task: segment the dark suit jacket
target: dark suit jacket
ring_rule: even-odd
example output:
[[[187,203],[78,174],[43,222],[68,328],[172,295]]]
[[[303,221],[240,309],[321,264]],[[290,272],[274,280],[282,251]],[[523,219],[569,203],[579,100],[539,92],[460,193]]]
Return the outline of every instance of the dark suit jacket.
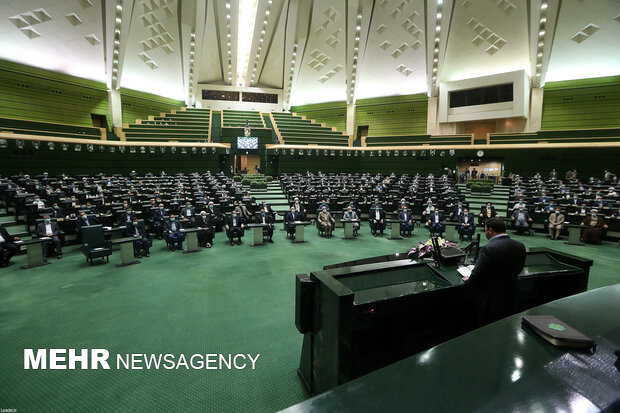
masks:
[[[161,224],[166,218],[169,215],[166,210],[162,210],[158,209],[154,211],[153,215],[153,219],[154,223],[159,223]]]
[[[6,243],[13,243],[14,241],[14,237],[8,234],[7,230],[1,225],[0,226],[0,235],[4,238]]]
[[[87,222],[88,220],[89,225],[96,225],[100,224],[100,222],[96,217],[92,216],[88,216]],[[76,228],[79,230],[81,227],[86,225],[84,221],[81,217],[78,217],[77,220],[76,224]]]
[[[135,228],[137,227],[139,235],[142,237],[147,237],[147,235],[144,224],[143,222],[137,222],[134,226],[133,222],[131,222],[126,224],[125,235],[127,237],[131,236],[135,236]]]
[[[434,212],[430,214],[429,214],[427,222],[430,221],[431,223],[431,225],[435,223],[435,214]],[[444,216],[442,212],[439,212],[438,214],[439,218],[439,222],[440,224],[444,222]]]
[[[231,216],[227,217],[226,224],[230,228],[241,228],[241,227],[243,223],[243,217],[239,215],[237,215],[236,220],[236,225],[233,225],[233,217]]]
[[[474,227],[475,223],[474,224],[474,219],[475,219],[472,213],[468,212],[467,217],[468,215],[468,221],[469,227]],[[458,221],[460,225],[463,225],[465,222],[465,215],[464,213],[459,216],[459,220]]]
[[[285,222],[291,222],[300,220],[301,218],[300,214],[296,212],[293,214],[290,210],[286,213],[285,218]]]
[[[42,222],[38,224],[36,229],[36,233],[38,237],[44,237],[47,235],[46,230],[46,226],[45,222]],[[60,234],[60,230],[59,226],[57,222],[51,221],[50,223],[53,236],[57,236]]]
[[[128,222],[128,217],[130,222],[132,220],[134,215],[133,213],[128,216],[128,215],[127,213],[121,213],[118,218],[118,222],[119,226],[125,226]]]
[[[518,241],[512,240],[507,234],[492,240],[480,250],[479,258],[470,276],[466,283],[474,287],[476,300],[479,310],[491,314],[496,318],[501,318],[517,312],[517,286],[518,276],[524,268],[526,253],[524,245]]]
[[[411,220],[412,222],[413,218],[411,213],[408,209],[406,215],[403,210],[398,213],[398,219],[402,221],[406,221],[407,222]]]
[[[196,218],[196,226],[202,228],[207,228],[212,229],[214,222],[213,224],[214,217],[207,213],[207,214],[203,219],[202,215],[198,215]]]
[[[195,213],[194,207],[192,207],[190,206],[189,208],[185,207],[182,208],[181,211],[180,215],[185,218],[188,216],[187,213],[188,209],[190,212],[190,217],[194,217]]]
[[[369,212],[369,218],[371,221],[375,221],[376,219],[376,210],[371,208]],[[379,209],[379,212],[380,220],[385,220],[385,212],[383,209]]]
[[[56,208],[52,208],[51,212],[49,213],[50,217],[56,218],[60,218],[65,217],[61,208],[55,209]]]
[[[164,222],[164,231],[172,231],[172,221],[168,220]],[[174,221],[177,226],[177,231],[178,231],[183,228],[182,223],[178,220],[176,220]]]
[[[463,210],[465,208],[461,207],[460,215],[459,213],[458,215],[458,205],[456,206],[454,206],[451,216],[451,220],[455,222],[457,222],[459,221],[459,217],[464,213]]]
[[[272,227],[274,222],[273,216],[269,213],[267,213],[269,212],[265,213],[265,221],[267,224],[271,224]],[[262,217],[259,213],[258,215],[257,213],[255,221],[257,223],[261,223],[262,225]]]

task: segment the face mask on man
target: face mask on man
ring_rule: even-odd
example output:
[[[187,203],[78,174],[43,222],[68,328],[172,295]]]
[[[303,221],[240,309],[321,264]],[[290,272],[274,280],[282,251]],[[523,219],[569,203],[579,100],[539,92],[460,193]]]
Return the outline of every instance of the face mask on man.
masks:
[[[172,221],[175,221],[175,217],[170,217],[171,222]]]
[[[44,220],[45,222],[45,223],[49,224],[51,221],[49,218]]]
[[[592,218],[593,217],[596,217],[598,215],[596,214],[598,213],[595,212],[591,213]]]
[[[87,220],[88,217],[85,215],[83,215],[81,216],[83,220]]]

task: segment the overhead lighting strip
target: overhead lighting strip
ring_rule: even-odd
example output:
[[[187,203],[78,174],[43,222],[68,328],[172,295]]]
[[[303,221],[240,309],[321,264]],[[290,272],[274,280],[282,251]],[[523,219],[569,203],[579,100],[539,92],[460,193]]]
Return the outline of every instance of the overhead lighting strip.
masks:
[[[245,86],[249,63],[249,56],[254,32],[258,1],[256,0],[239,0],[239,10],[237,43],[237,63],[236,84],[241,87]],[[262,35],[264,36],[265,31],[263,28]],[[262,42],[258,44],[262,46]]]

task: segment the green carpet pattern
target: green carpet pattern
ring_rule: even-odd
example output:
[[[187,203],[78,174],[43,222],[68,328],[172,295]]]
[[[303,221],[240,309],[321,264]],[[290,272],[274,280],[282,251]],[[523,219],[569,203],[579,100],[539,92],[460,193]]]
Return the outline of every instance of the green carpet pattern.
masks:
[[[416,227],[413,238],[396,241],[372,237],[365,222],[360,237],[354,240],[341,240],[342,229],[337,229],[332,239],[319,238],[313,226],[307,229],[308,244],[291,244],[278,224],[274,237],[275,244],[251,248],[251,234],[247,234],[241,246],[232,247],[224,243],[224,234],[217,233],[214,247],[194,254],[167,251],[163,241],[154,241],[151,258],[143,258],[141,264],[120,268],[113,266],[120,261],[119,252],[114,253],[109,264],[87,265],[78,247],[68,247],[62,260],[51,259],[52,265],[26,270],[18,269],[27,262],[24,254],[14,258],[15,265],[0,271],[0,407],[29,412],[273,412],[302,401],[308,397],[297,375],[302,338],[294,326],[295,274],[319,270],[324,265],[355,259],[407,251],[416,241],[428,239],[428,231]],[[115,370],[115,355],[127,353],[168,353],[189,355],[196,353],[260,353],[255,370]],[[23,370],[23,348],[105,348],[111,352],[112,370]],[[606,242],[601,246],[569,246],[560,241],[550,241],[540,233],[529,237],[516,237],[530,247],[544,246],[596,260],[590,275],[589,289],[620,282],[618,267],[618,244]]]

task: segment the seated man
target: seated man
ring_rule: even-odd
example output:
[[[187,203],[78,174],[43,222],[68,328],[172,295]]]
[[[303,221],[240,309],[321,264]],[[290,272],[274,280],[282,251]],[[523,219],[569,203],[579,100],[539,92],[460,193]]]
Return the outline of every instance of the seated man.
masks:
[[[434,211],[434,207],[431,199],[429,199],[426,204],[423,210],[422,215],[424,217],[428,216],[429,215]]]
[[[215,228],[213,220],[213,216],[206,213],[206,211],[201,211],[200,215],[197,218],[196,223],[196,227],[202,229],[198,233],[198,240],[200,245],[203,245],[207,248],[211,248],[213,244],[213,240],[215,235]]]
[[[138,218],[134,216],[131,222],[126,224],[125,233],[125,237],[140,237],[133,242],[134,254],[138,258],[142,258],[142,254],[146,257],[150,257],[149,250],[149,246],[150,242],[143,222],[139,222]]]
[[[268,226],[263,229],[263,233],[268,235],[269,239],[267,240],[271,243],[273,243],[273,238],[272,240],[274,228],[274,219],[272,215],[268,212],[263,209],[261,209],[259,213],[256,217],[256,223],[261,224],[265,224]]]
[[[301,216],[300,220],[305,220],[306,213],[307,213],[306,209],[303,208],[300,202],[298,197],[295,197],[294,200],[293,206],[294,206],[297,213]]]
[[[582,231],[582,238],[584,242],[598,245],[602,242],[603,231],[608,228],[608,226],[605,221],[603,217],[598,215],[597,209],[592,209],[590,217],[586,217],[580,224],[585,228]]]
[[[400,231],[403,236],[407,237],[411,237],[412,232],[414,228],[413,218],[411,213],[406,206],[398,213],[398,220],[403,222],[400,223]]]
[[[223,221],[224,221],[219,210],[215,206],[213,202],[214,201],[209,201],[206,212],[210,215],[211,219],[216,231],[221,231],[224,223]]]
[[[354,212],[352,205],[349,205],[343,215],[343,220],[358,220],[358,216],[356,212],[355,210]],[[353,224],[353,230],[354,236],[358,236],[358,231],[360,227],[360,224],[361,223],[357,222]]]
[[[78,232],[83,226],[87,226],[96,225],[100,224],[99,220],[94,216],[93,215],[89,216],[83,211],[80,212],[80,217],[77,219],[76,224],[76,228]]]
[[[238,214],[237,210],[233,210],[230,217],[228,217],[227,222],[225,226],[227,235],[230,241],[230,245],[233,246],[234,244],[234,238],[238,238],[238,245],[242,244],[241,243],[241,239],[244,233],[244,229],[243,218]]]
[[[286,230],[288,234],[290,234],[293,239],[295,238],[295,231],[296,227],[295,226],[290,224],[290,223],[301,220],[301,218],[299,214],[296,210],[293,204],[290,208],[290,211],[286,213],[285,218]]]
[[[0,267],[6,267],[13,264],[9,262],[12,257],[19,251],[20,247],[14,244],[15,241],[19,241],[21,239],[18,237],[14,237],[8,234],[7,230],[0,223]]]
[[[470,213],[467,207],[463,210],[463,214],[459,218],[459,223],[458,230],[460,237],[461,242],[467,235],[468,241],[471,241],[475,230],[474,215]]]
[[[556,240],[559,238],[561,230],[563,229],[563,223],[565,222],[565,218],[558,207],[549,217],[548,222],[549,235],[552,240]]]
[[[39,223],[36,229],[36,233],[39,238],[48,237],[52,238],[50,242],[44,243],[43,250],[43,255],[46,260],[49,255],[50,251],[50,244],[54,245],[57,256],[57,260],[62,258],[62,252],[61,241],[59,237],[60,233],[60,229],[57,222],[52,222],[49,215],[44,215],[43,222]]]
[[[533,221],[529,216],[528,212],[525,208],[521,207],[519,209],[513,212],[511,219],[515,226],[517,231],[517,235],[522,235],[525,230],[529,228],[529,223]]]
[[[246,222],[250,222],[249,221],[252,217],[250,212],[246,206],[243,202],[239,201],[235,209],[240,217]]]
[[[445,224],[443,223],[444,219],[443,213],[439,211],[439,207],[435,207],[434,211],[429,215],[428,220],[426,224],[431,234],[439,232],[439,237],[442,237],[445,229]]]
[[[183,218],[187,219],[188,223],[188,226],[193,227],[195,223],[195,211],[193,207],[190,202],[186,202],[186,206],[182,208],[180,213],[181,217],[181,219]]]
[[[493,218],[498,216],[497,212],[496,212],[494,207],[491,202],[487,202],[486,206],[482,206],[481,209],[479,216],[478,223],[480,224],[484,224],[488,219]]]
[[[168,215],[168,212],[164,209],[164,205],[160,203],[157,208],[153,213],[153,224],[156,235],[159,239],[163,239],[163,228],[165,219]]]
[[[124,226],[130,223],[131,222],[134,215],[132,210],[129,206],[124,212],[119,215],[118,222],[118,226]]]
[[[170,214],[169,220],[165,221],[163,230],[170,246],[171,250],[175,251],[176,249],[183,250],[182,244],[185,238],[184,234],[180,232],[182,226],[180,222],[176,220],[175,214]]]
[[[383,233],[386,227],[385,216],[385,211],[380,207],[370,209],[369,215],[371,231],[376,238],[377,234],[377,231],[380,231],[380,236],[383,236]]]
[[[334,218],[328,210],[326,205],[323,205],[321,211],[318,216],[318,221],[327,238],[331,238],[335,222]]]
[[[458,201],[457,205],[453,207],[453,211],[450,213],[450,217],[451,221],[455,222],[459,222],[460,217],[464,212],[464,208],[462,202],[463,201]]]

